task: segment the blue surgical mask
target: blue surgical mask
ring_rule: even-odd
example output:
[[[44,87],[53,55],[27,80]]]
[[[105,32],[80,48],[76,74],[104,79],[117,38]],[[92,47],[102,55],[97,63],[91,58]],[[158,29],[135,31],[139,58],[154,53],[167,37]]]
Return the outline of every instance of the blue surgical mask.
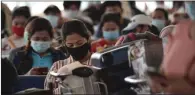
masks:
[[[192,2],[189,1],[185,2],[185,4],[186,10],[188,14],[192,20],[195,20],[195,9],[194,11],[195,7],[195,2],[193,0]]]
[[[51,41],[35,41],[31,40],[31,46],[33,49],[34,50],[39,53],[41,53],[45,52],[49,49],[51,45]]]
[[[165,26],[165,20],[153,19],[152,22],[153,25],[157,27],[160,32]]]
[[[103,31],[103,37],[108,40],[116,40],[120,35],[119,34],[119,30],[114,30],[116,31]]]
[[[48,14],[45,18],[50,22],[53,28],[57,27],[58,21],[58,16],[49,15]]]

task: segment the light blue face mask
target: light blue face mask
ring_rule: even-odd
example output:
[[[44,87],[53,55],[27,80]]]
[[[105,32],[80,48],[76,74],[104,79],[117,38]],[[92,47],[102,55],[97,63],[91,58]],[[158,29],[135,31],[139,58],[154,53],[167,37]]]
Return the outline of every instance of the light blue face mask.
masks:
[[[103,37],[108,40],[116,40],[120,35],[119,34],[119,30],[114,30],[116,31],[103,31]]]
[[[50,15],[48,15],[44,17],[51,23],[51,24],[53,28],[57,27],[58,21],[58,17],[56,16]]]
[[[34,50],[39,53],[42,53],[46,51],[50,48],[51,44],[51,41],[44,41],[46,42],[42,41],[35,41],[31,40],[31,46],[33,49]]]
[[[185,4],[186,9],[188,14],[192,20],[195,20],[195,2],[193,1],[189,2],[191,1],[186,1]]]
[[[153,19],[152,21],[152,25],[156,26],[158,28],[159,32],[165,27],[165,20]]]
[[[24,37],[24,41],[27,45],[28,41],[28,32],[26,31],[25,30],[24,35],[23,39]]]

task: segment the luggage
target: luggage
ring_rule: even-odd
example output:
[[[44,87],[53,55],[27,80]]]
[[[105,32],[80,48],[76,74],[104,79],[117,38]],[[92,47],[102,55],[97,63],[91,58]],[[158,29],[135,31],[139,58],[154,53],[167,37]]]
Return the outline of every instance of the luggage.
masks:
[[[50,74],[56,77],[57,77],[58,85],[59,83],[60,91],[61,95],[74,94],[101,94],[100,90],[99,85],[103,85],[105,89],[107,89],[106,85],[103,83],[99,82],[95,75],[96,70],[93,69],[93,68],[83,65],[79,62],[76,62],[66,65],[59,69],[57,73],[51,72]]]
[[[130,83],[137,84],[138,86],[138,88],[131,88],[134,89],[138,89],[135,91],[139,94],[143,94],[147,93],[150,94],[150,90],[148,85],[147,82],[148,76],[147,78],[147,73],[150,72],[158,73],[163,57],[163,54],[162,41],[158,41],[144,40],[136,40],[138,41],[134,41],[130,44],[128,52],[129,64],[130,67],[132,67],[135,73],[133,76],[126,77],[125,80],[126,81]]]

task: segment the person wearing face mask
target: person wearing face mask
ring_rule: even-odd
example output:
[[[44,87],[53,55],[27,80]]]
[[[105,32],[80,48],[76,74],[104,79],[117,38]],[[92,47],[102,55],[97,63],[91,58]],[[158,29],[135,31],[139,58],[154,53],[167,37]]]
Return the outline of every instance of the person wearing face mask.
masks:
[[[140,15],[137,15],[131,18],[131,20],[132,22],[128,24],[128,26],[122,30],[123,36],[120,37],[116,43],[115,46],[117,46],[121,44],[135,40],[142,39],[147,39],[154,40],[158,39],[157,35],[153,34],[153,30],[157,30],[154,28],[156,27],[151,25],[152,21],[152,19],[150,17],[143,14],[138,14]]]
[[[26,29],[28,32],[29,33],[28,38],[28,42],[23,50],[17,52],[13,57],[13,63],[15,66],[17,70],[19,75],[29,74],[30,75],[39,75],[44,74],[47,72],[42,72],[43,68],[48,69],[52,67],[53,62],[57,62],[56,61],[65,59],[66,57],[61,51],[55,50],[52,48],[51,47],[51,41],[53,37],[52,27],[48,20],[47,20],[43,18],[37,18],[27,24]]]
[[[66,22],[65,22],[62,28],[63,33],[64,45],[65,46],[67,50],[70,55],[70,57],[64,60],[61,60],[54,63],[50,70],[51,71],[57,72],[60,68],[68,64],[70,64],[76,61],[79,61],[81,64],[86,65],[90,65],[90,62],[89,62],[91,54],[92,54],[91,49],[90,35],[84,23],[78,20],[71,20]],[[59,85],[55,84],[55,78],[48,73],[48,74],[45,81],[44,87],[45,89],[49,89],[49,82],[52,82],[53,84],[54,90],[59,87],[57,86]]]
[[[76,17],[78,17],[76,16],[81,14],[80,8],[81,2],[82,1],[64,1],[63,3],[64,11],[64,15],[63,13],[65,19],[66,18],[71,19]]]
[[[61,42],[62,42],[61,33],[61,29],[63,22],[64,24],[65,19],[62,17],[61,12],[58,7],[54,5],[51,5],[49,6],[44,10],[45,18],[50,22],[52,26],[54,31],[54,35],[53,44],[52,46],[56,47],[60,46]]]
[[[154,12],[152,14],[152,24],[157,27],[160,32],[165,26],[167,26],[169,24],[168,13],[165,9],[161,8],[156,8]]]
[[[30,13],[29,8],[25,6],[24,7],[20,7],[15,9],[12,13],[12,29],[11,29],[13,33],[12,34],[10,37],[3,39],[2,43],[4,47],[2,47],[5,52],[6,50],[5,54],[9,54],[10,50],[14,49],[14,48],[23,46],[25,44],[23,38],[24,33],[24,29],[25,23],[30,16],[31,16]]]
[[[13,58],[16,54],[16,53],[25,49],[25,45],[28,44],[28,39],[30,32],[29,34],[29,30],[28,32],[26,28],[27,24],[28,24],[32,21],[37,18],[40,18],[37,16],[33,16],[31,17],[27,20],[27,21],[25,25],[24,37],[23,37],[25,44],[24,46],[19,47],[15,48],[10,51],[8,59],[9,59],[9,61],[13,63]]]
[[[105,48],[110,47],[114,45],[115,45],[116,42],[120,35],[120,16],[117,15],[119,14],[113,13],[107,13],[109,14],[104,14],[101,20],[100,26],[102,30],[101,31],[103,36],[104,37],[100,39],[93,42],[92,43],[92,52],[100,51],[104,49]]]
[[[130,21],[122,16],[123,15],[123,11],[121,2],[119,1],[106,1],[102,4],[101,8],[103,12],[103,14],[110,13],[118,13],[120,17],[120,30],[121,30],[127,26]],[[98,29],[99,30],[97,30],[95,35],[97,39],[100,38],[102,38],[101,32],[102,34],[101,30],[100,25]]]

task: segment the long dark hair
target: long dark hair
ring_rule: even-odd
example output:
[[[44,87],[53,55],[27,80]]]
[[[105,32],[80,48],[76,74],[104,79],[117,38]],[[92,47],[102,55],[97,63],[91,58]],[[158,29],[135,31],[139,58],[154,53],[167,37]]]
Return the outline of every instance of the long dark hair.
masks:
[[[67,36],[73,34],[74,33],[78,34],[83,37],[87,39],[88,41],[90,39],[90,35],[87,28],[83,22],[79,20],[73,19],[75,20],[72,20],[68,21],[63,24],[62,29],[63,39],[65,40]]]
[[[28,42],[25,48],[25,51],[28,52],[28,49],[29,51],[31,41],[30,40],[31,38],[34,34],[35,33],[38,31],[46,30],[49,34],[50,37],[53,38],[53,29],[49,21],[43,18],[37,18],[35,19],[28,23],[30,24],[27,24],[26,29],[29,33]]]

